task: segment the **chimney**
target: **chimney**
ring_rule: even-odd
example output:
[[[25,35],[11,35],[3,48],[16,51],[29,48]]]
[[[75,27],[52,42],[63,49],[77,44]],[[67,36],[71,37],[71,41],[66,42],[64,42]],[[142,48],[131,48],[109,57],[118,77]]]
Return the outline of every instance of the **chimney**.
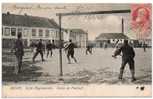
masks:
[[[27,13],[24,13],[24,16],[27,16]]]
[[[124,35],[124,19],[122,17],[122,32]]]
[[[10,15],[10,12],[8,10],[7,15]]]

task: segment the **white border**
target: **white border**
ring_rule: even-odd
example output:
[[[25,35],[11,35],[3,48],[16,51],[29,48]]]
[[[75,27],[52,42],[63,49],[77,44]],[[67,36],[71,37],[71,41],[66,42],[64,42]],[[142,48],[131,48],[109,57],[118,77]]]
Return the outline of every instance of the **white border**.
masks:
[[[1,0],[0,2],[3,3],[152,3],[152,0]]]
[[[2,3],[153,3],[153,0],[0,0],[0,12],[2,11],[1,6],[2,8]],[[2,86],[2,63],[1,63],[2,61],[2,40],[0,40],[0,53],[1,51],[0,55],[1,59],[0,64],[1,64],[0,68],[1,75],[0,76],[0,80],[1,78],[0,83],[0,88],[2,88],[1,84]],[[0,24],[1,28],[2,27],[1,22],[2,24],[2,20],[0,20]],[[0,19],[2,18],[2,13],[0,16]],[[0,92],[0,96],[2,95],[1,93],[1,89]],[[2,36],[0,33],[0,39]],[[152,60],[153,62],[153,57]],[[118,99],[117,97],[116,99]],[[152,12],[153,14],[153,11]],[[0,32],[1,33],[1,30]]]

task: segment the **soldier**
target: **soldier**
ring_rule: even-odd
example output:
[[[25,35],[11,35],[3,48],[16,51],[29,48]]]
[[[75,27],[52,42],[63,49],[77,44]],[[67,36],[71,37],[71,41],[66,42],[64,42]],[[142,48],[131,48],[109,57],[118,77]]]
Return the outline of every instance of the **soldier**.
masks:
[[[69,40],[69,44],[65,47],[65,51],[67,51],[67,54],[68,64],[72,63],[70,61],[70,55],[71,57],[72,58],[73,58],[76,64],[77,62],[77,61],[75,57],[74,56],[74,52],[75,44],[71,42],[73,41],[71,40]]]
[[[87,44],[86,51],[86,55],[88,55],[88,51],[91,55],[92,53],[92,46],[88,45]]]
[[[52,46],[54,50],[56,47],[54,40],[52,40]]]
[[[16,41],[13,49],[15,50],[15,54],[17,61],[18,66],[17,64],[18,67],[17,68],[17,73],[20,73],[21,71],[22,64],[22,60],[24,55],[24,48],[22,40],[22,35],[20,34],[18,34],[18,39]]]
[[[46,46],[45,41],[42,41],[42,45],[43,53],[44,55],[46,51]]]
[[[33,62],[35,62],[35,60],[36,56],[40,53],[42,61],[45,61],[43,57],[43,47],[42,40],[41,38],[36,46],[36,52],[33,57]]]
[[[144,42],[142,46],[143,46],[144,53],[145,51],[146,53],[146,48],[147,46],[145,42]]]
[[[46,43],[47,54],[47,58],[49,54],[50,51],[50,55],[51,57],[53,53],[52,52],[53,45],[52,44],[50,40],[49,40],[47,44]]]
[[[131,79],[132,82],[136,80],[135,77],[135,70],[134,61],[135,53],[133,47],[132,47],[128,44],[128,40],[124,40],[124,44],[119,48],[115,51],[114,55],[111,56],[115,58],[116,58],[117,55],[120,55],[121,51],[123,55],[122,56],[122,62],[120,70],[119,79],[122,79],[124,69],[126,64],[128,63],[129,65],[132,77],[132,81]]]

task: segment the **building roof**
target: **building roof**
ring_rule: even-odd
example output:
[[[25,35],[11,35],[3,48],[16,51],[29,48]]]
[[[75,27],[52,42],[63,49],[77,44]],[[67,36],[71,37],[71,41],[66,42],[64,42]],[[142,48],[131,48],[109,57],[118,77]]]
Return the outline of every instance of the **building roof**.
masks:
[[[122,33],[101,33],[97,38],[96,36],[96,40],[101,40],[114,39],[128,39],[128,37]]]
[[[88,32],[86,32],[82,29],[67,29],[74,33],[88,34],[86,33]]]
[[[51,28],[58,28],[58,24],[52,19],[45,18],[43,17],[31,16],[24,14],[26,15],[19,15],[7,13],[3,13],[2,16],[2,25],[11,26],[19,26],[32,27],[36,27]]]

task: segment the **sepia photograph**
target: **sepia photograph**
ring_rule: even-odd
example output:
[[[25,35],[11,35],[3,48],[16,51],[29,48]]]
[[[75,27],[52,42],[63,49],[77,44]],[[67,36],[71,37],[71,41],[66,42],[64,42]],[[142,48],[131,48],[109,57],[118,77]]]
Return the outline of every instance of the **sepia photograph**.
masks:
[[[115,3],[1,3],[2,14],[1,12],[2,20],[2,59],[2,93],[3,97],[45,97],[44,93],[38,92],[45,90],[51,94],[46,94],[46,97],[59,96],[129,96],[151,96],[152,76],[152,3],[121,3],[123,4]],[[30,94],[29,90],[37,90],[36,94]],[[121,93],[114,92],[114,88],[118,90],[121,88]],[[77,93],[78,89],[83,93],[73,94],[73,90]],[[57,90],[64,92],[58,94],[54,95]],[[66,91],[72,91],[71,95],[67,95]],[[99,90],[103,90],[103,93],[97,92]],[[127,90],[125,89],[130,88],[131,92]],[[122,86],[128,86],[124,89]],[[28,94],[27,95],[23,93],[24,91]],[[91,92],[84,92],[89,90]],[[96,88],[102,88],[97,90]],[[104,92],[106,90],[107,94]],[[124,90],[126,90],[123,95]]]

